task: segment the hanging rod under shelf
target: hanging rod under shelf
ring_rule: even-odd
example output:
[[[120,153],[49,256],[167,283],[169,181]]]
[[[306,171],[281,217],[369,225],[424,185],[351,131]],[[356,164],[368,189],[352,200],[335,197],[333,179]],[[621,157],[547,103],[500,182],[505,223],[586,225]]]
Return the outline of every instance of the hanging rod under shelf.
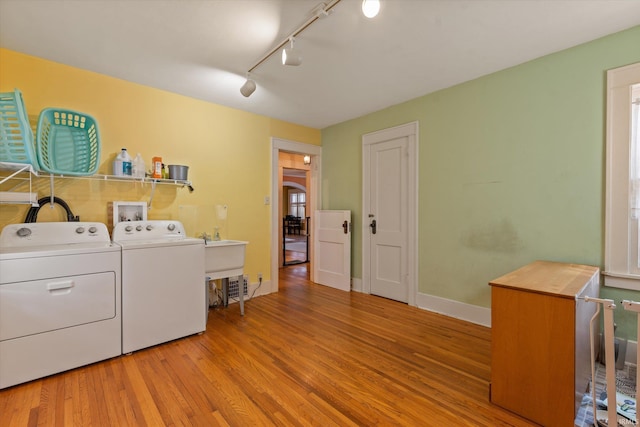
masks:
[[[34,207],[39,207],[37,193],[33,192],[12,192],[0,191],[0,204],[29,204]]]

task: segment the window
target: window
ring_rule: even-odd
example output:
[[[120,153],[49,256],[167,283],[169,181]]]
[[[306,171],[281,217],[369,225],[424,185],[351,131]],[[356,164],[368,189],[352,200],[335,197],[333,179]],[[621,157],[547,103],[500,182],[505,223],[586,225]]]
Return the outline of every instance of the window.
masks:
[[[305,218],[306,193],[302,192],[289,192],[289,214],[295,217]]]
[[[630,161],[630,177],[631,191],[630,206],[632,219],[637,221],[640,217],[640,135],[638,134],[640,118],[640,84],[632,85],[631,116]],[[637,264],[640,268],[640,257]]]
[[[607,71],[607,125],[606,182],[605,254],[605,285],[629,289],[640,290],[640,135],[640,63]]]

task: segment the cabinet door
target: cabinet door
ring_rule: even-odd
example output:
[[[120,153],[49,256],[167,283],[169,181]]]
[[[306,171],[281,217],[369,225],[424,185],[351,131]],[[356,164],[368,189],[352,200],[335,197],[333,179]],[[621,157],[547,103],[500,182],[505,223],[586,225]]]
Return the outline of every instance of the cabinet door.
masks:
[[[574,362],[575,300],[551,296],[543,294],[493,286],[492,291],[492,353],[491,402],[547,427],[573,425],[574,415]]]

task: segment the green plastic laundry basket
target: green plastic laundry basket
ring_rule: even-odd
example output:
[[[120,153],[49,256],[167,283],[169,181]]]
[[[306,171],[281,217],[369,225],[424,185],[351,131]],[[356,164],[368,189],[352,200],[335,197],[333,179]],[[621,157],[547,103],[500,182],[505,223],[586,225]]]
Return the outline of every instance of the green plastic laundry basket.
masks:
[[[97,122],[87,114],[69,110],[54,108],[48,108],[41,111],[38,122],[36,147],[37,151],[37,159],[42,170],[51,173],[65,175],[94,175],[98,169],[100,158],[100,142]]]
[[[19,89],[15,89],[14,92],[0,93],[0,162],[32,164],[37,170],[38,167],[34,144],[34,137],[24,105],[23,97]]]

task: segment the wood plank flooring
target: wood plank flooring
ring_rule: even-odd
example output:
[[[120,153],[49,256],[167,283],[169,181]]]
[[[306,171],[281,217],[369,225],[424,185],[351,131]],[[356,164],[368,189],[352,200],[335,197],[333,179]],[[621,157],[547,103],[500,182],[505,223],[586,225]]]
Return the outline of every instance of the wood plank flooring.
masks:
[[[298,245],[286,245],[284,252],[284,260],[286,265],[292,265],[302,263],[307,261],[307,256],[306,249],[301,251],[300,249],[302,245],[306,245],[307,236],[303,235],[291,235],[287,234],[284,238],[292,240]]]
[[[164,425],[221,426],[470,426],[533,426],[529,422],[490,403],[488,399],[490,371],[490,329],[435,314],[382,298],[356,293],[345,293],[307,281],[306,265],[283,268],[279,293],[257,297],[246,303],[246,315],[241,317],[236,303],[227,308],[210,310],[207,331],[202,335],[193,336],[0,391],[0,426],[160,426]]]

